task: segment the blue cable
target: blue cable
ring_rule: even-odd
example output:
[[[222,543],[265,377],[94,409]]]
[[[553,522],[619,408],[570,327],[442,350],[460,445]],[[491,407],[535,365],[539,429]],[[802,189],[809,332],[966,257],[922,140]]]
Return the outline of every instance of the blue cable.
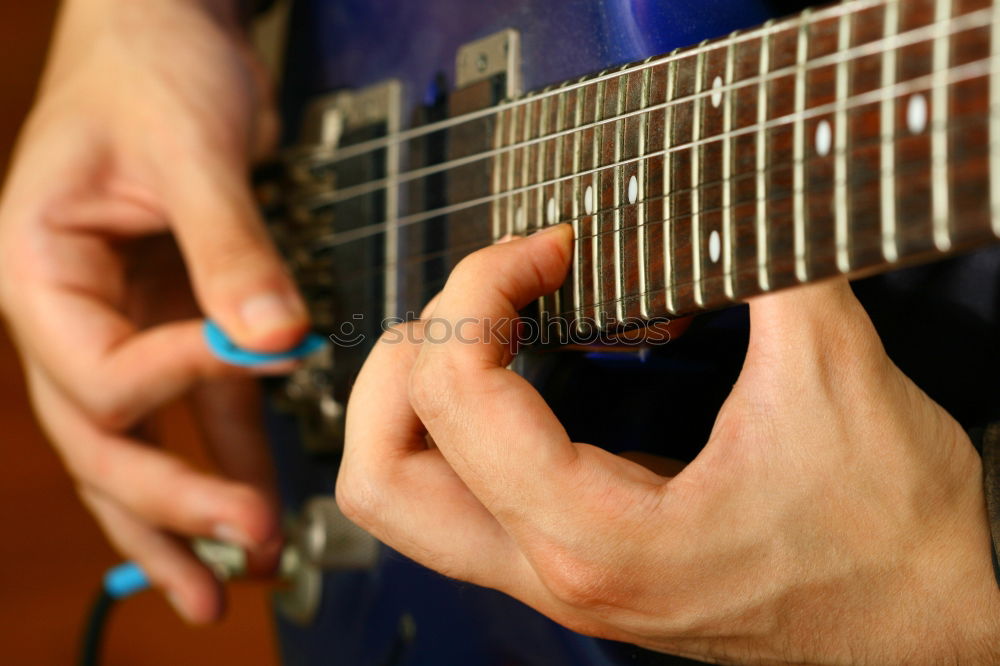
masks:
[[[262,353],[250,351],[237,346],[222,330],[216,323],[210,320],[206,320],[204,326],[204,337],[213,355],[227,363],[244,367],[252,367],[281,361],[301,359],[314,353],[326,345],[328,341],[321,336],[313,333],[308,335],[294,348],[285,352],[273,353]]]
[[[107,594],[114,599],[123,599],[150,587],[150,582],[144,571],[136,564],[132,562],[127,562],[107,570],[104,579],[104,589]]]

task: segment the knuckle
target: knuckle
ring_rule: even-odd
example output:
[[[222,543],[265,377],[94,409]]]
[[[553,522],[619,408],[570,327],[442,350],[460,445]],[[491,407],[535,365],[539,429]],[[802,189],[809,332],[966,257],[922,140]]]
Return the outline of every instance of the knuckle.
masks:
[[[542,582],[558,601],[571,607],[584,610],[595,610],[614,605],[614,590],[618,587],[610,567],[584,559],[558,548],[550,548],[536,566]]]
[[[82,373],[68,378],[68,388],[74,396],[74,401],[93,426],[106,433],[122,433],[134,426],[139,417],[134,406],[135,400],[132,389],[127,386],[119,379],[106,376],[115,374],[102,365],[100,372]],[[96,384],[93,378],[105,375],[105,379]]]
[[[162,149],[167,155],[202,165],[216,165],[226,158],[234,159],[242,156],[246,149],[245,142],[241,138],[240,128],[227,125],[220,119],[201,116],[198,122],[181,122],[176,124],[167,135],[171,139],[162,143]],[[178,118],[186,117],[184,108],[179,109]]]
[[[490,264],[491,248],[484,248],[468,255],[461,260],[453,270],[453,276],[461,280],[472,278],[483,274]]]
[[[270,505],[261,492],[251,486],[240,483],[233,483],[227,488],[228,500],[233,512],[237,517],[237,523],[244,525],[256,525],[262,517],[267,515],[270,511]]]
[[[380,504],[377,493],[368,479],[353,471],[345,469],[337,480],[335,491],[335,500],[342,513],[351,521],[364,529],[369,530],[376,524]]]
[[[243,234],[235,231],[214,239],[204,247],[199,258],[198,268],[209,276],[237,272],[244,274],[254,271],[264,272],[278,261],[264,239],[257,238],[257,236],[248,224],[243,226]]]
[[[414,365],[409,378],[408,393],[412,407],[425,423],[431,422],[446,416],[450,409],[452,392],[458,390],[462,378],[459,369],[443,354],[421,354]]]
[[[126,403],[110,393],[103,395],[89,395],[85,409],[91,420],[99,429],[109,432],[122,432],[133,426],[136,416]]]

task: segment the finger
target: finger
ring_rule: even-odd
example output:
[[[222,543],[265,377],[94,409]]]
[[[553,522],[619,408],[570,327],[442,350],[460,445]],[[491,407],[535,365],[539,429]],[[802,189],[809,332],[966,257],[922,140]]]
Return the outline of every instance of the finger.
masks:
[[[432,315],[436,308],[440,298],[440,292],[438,292],[426,305],[421,312],[419,319],[426,319]]]
[[[308,329],[308,318],[304,304],[283,263],[266,232],[251,193],[246,166],[224,156],[224,151],[207,147],[194,149],[193,169],[174,169],[161,175],[166,179],[164,194],[171,223],[183,252],[199,302],[203,308],[240,345],[258,351],[280,351],[294,345]]]
[[[209,445],[209,452],[222,471],[229,477],[254,485],[273,497],[277,497],[271,457],[263,431],[263,404],[259,385],[256,380],[241,378],[227,378],[212,381],[196,388],[192,395],[196,418],[200,429]]]
[[[201,319],[174,322],[139,331],[130,320],[99,297],[59,286],[45,284],[34,287],[35,298],[23,303],[19,318],[20,340],[39,361],[46,371],[94,420],[107,429],[119,431],[129,428],[155,408],[185,393],[201,381],[214,378],[268,374],[287,372],[294,364],[285,363],[251,369],[239,368],[225,363],[214,356],[206,343]],[[65,322],[75,322],[73,330],[67,330]]]
[[[242,55],[249,69],[254,83],[255,110],[253,133],[250,143],[252,159],[257,162],[271,155],[278,144],[280,136],[280,118],[276,108],[276,98],[274,82],[271,73],[250,44],[240,44]]]
[[[420,334],[422,323],[416,322],[389,330],[375,346],[356,382],[348,408],[345,450],[337,485],[337,500],[345,514],[387,544],[428,567],[477,584],[510,590],[522,587],[532,575],[510,538],[456,475],[437,449],[427,447],[426,431],[411,408],[405,379],[419,352],[419,344],[407,342]]]
[[[247,484],[258,490],[272,506],[274,513],[278,512],[278,500],[273,463],[263,431],[262,406],[259,383],[253,379],[232,378],[215,381],[199,386],[192,395],[195,417],[209,451],[222,473],[227,477]],[[272,573],[277,565],[283,539],[278,534],[260,548],[247,550],[251,573],[262,575]]]
[[[257,490],[244,484],[223,480],[195,470],[174,457],[122,436],[110,435],[98,429],[35,367],[29,368],[29,386],[44,427],[71,472],[83,484],[95,489],[129,509],[138,518],[149,524],[184,534],[217,537],[253,548],[273,538],[277,530],[277,521],[270,504]]]
[[[214,621],[222,615],[223,597],[220,584],[207,568],[198,561],[184,545],[175,538],[150,527],[114,501],[93,490],[83,489],[80,496],[95,516],[116,549],[125,556],[140,565],[154,587],[161,588],[180,615],[190,622],[199,624]]]
[[[544,529],[540,518],[561,512],[538,510],[580,502],[584,494],[593,496],[629,489],[638,481],[641,491],[660,487],[665,480],[640,466],[591,447],[573,444],[544,400],[527,381],[508,369],[511,324],[520,308],[558,287],[566,275],[570,253],[570,228],[563,224],[530,237],[487,248],[470,256],[455,270],[442,293],[418,361],[411,378],[410,395],[414,407],[447,460],[480,501],[506,526],[516,529],[521,525]],[[641,497],[622,497],[623,505],[639,505]],[[449,337],[434,329],[439,325],[451,328]]]

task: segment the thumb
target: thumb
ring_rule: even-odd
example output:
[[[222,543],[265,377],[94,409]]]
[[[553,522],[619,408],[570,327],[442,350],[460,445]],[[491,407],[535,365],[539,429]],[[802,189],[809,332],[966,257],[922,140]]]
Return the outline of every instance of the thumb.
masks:
[[[855,296],[846,278],[831,280],[753,299],[750,304],[751,333],[745,369],[767,366],[771,373],[799,376],[805,371],[821,373],[827,370],[855,373],[864,370],[882,373],[889,362],[879,336],[867,313]]]
[[[308,316],[304,303],[266,231],[250,190],[248,178],[238,165],[210,159],[197,170],[175,170],[167,187],[167,208],[175,234],[184,256],[197,298],[204,312],[216,321],[237,344],[258,351],[280,351],[294,345],[308,329]]]

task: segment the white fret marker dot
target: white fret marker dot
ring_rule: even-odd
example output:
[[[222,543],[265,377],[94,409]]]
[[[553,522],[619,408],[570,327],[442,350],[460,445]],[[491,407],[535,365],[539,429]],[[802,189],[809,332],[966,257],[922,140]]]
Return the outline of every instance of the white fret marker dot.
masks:
[[[635,204],[638,198],[638,183],[637,178],[634,174],[630,179],[628,185],[628,199],[630,204]]]
[[[824,157],[828,155],[832,148],[833,138],[831,125],[828,121],[823,120],[817,125],[815,137],[816,150],[819,155]]]
[[[711,100],[713,107],[718,108],[723,100],[723,93],[722,89],[723,85],[723,81],[720,76],[716,76],[713,82]]]
[[[709,240],[709,255],[712,263],[718,263],[721,256],[721,238],[718,230],[713,230],[710,235]]]
[[[557,210],[556,203],[554,198],[549,198],[547,205],[547,221],[549,225],[554,225],[557,220]]]
[[[526,230],[526,218],[524,209],[519,207],[516,212],[515,223],[516,231],[521,232]]]
[[[927,128],[928,118],[928,106],[926,97],[922,94],[915,94],[909,98],[907,110],[907,125],[910,132],[915,135],[921,133]]]
[[[588,186],[585,192],[584,199],[584,203],[585,211],[587,215],[593,215],[595,208],[594,191],[592,186]]]

